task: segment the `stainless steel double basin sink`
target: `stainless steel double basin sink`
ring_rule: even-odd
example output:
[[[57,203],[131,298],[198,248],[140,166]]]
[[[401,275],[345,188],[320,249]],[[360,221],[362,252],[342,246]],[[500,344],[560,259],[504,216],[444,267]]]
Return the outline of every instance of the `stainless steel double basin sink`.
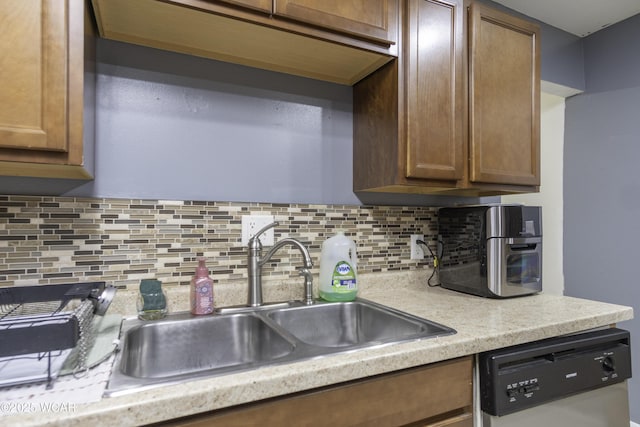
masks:
[[[198,317],[185,313],[173,314],[162,320],[151,322],[129,319],[124,321],[120,347],[106,393],[113,396],[165,384],[174,383],[228,373],[244,371],[270,365],[287,363],[375,346],[447,335],[457,333],[452,328],[359,298],[352,302],[331,303],[319,301],[311,306],[298,303],[231,310],[226,314]]]

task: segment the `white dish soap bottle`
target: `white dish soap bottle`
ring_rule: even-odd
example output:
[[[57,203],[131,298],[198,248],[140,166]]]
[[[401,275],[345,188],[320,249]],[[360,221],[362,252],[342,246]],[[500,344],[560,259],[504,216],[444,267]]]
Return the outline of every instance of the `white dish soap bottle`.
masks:
[[[352,301],[356,298],[358,289],[357,282],[357,255],[355,243],[341,232],[323,242],[320,261],[319,294],[322,299],[333,302],[338,301]]]

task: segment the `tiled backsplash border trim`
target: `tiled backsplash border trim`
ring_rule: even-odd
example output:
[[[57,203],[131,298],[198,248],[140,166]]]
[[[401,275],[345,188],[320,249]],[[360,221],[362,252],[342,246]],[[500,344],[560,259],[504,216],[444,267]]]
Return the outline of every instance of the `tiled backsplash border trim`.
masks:
[[[422,269],[431,260],[410,261],[410,234],[424,234],[427,241],[434,242],[437,231],[436,208],[425,207],[324,205],[151,200],[21,196],[0,196],[0,286],[47,284],[102,280],[122,288],[137,285],[142,278],[158,278],[168,285],[188,285],[199,256],[205,256],[215,282],[246,281],[246,247],[241,246],[241,216],[251,214],[272,214],[280,224],[275,230],[275,240],[292,236],[307,244],[315,265],[312,271],[317,275],[322,242],[340,230],[356,242],[358,249],[358,272],[369,273]],[[282,248],[264,269],[265,279],[297,277],[296,267],[302,264],[298,251]]]

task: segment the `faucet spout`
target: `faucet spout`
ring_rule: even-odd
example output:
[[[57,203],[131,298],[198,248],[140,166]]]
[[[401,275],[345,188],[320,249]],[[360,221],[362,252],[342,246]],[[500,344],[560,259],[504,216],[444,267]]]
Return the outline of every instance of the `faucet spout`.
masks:
[[[286,238],[277,242],[266,254],[259,262],[260,266],[261,266],[268,262],[275,253],[281,248],[286,245],[291,245],[297,248],[301,253],[303,257],[304,268],[313,268],[313,263],[309,253],[306,247],[299,241],[295,239],[291,238]]]
[[[248,301],[247,305],[253,307],[261,306],[263,304],[262,287],[262,268],[273,256],[279,249],[286,245],[290,245],[298,249],[302,254],[304,266],[301,269],[301,273],[305,278],[305,304],[313,304],[312,285],[312,277],[310,271],[313,265],[312,260],[307,248],[303,244],[297,240],[292,238],[284,238],[279,241],[261,258],[262,246],[259,240],[259,235],[269,228],[277,226],[277,221],[265,227],[261,230],[249,241],[248,262]]]

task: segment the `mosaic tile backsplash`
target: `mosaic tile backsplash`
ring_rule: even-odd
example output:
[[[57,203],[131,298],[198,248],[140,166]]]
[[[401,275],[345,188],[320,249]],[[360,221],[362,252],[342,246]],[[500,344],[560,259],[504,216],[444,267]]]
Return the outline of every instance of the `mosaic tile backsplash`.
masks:
[[[367,273],[422,269],[431,263],[429,256],[420,261],[410,260],[410,234],[425,234],[425,240],[433,244],[437,233],[436,208],[421,207],[321,205],[112,199],[18,196],[0,196],[0,286],[47,284],[93,281],[105,281],[118,287],[133,289],[143,278],[158,278],[166,285],[187,285],[195,269],[197,257],[205,256],[212,277],[216,283],[247,281],[247,249],[241,245],[241,216],[252,214],[272,214],[280,224],[275,230],[275,240],[292,236],[306,244],[315,264],[312,272],[317,276],[322,242],[340,230],[356,242],[358,250],[358,272]],[[282,248],[263,269],[264,279],[298,277],[296,267],[301,265],[300,253],[294,249]]]

